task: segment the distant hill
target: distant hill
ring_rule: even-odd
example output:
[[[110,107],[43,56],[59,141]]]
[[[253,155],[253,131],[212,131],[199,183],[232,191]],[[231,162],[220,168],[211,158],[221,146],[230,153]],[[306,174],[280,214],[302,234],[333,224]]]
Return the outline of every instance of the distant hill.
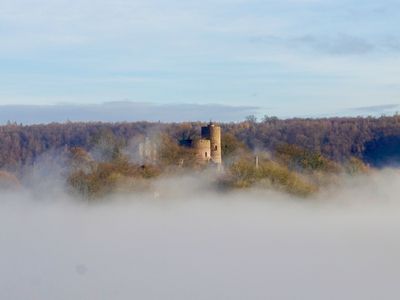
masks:
[[[336,161],[342,161],[350,157],[356,157],[373,166],[381,167],[393,164],[400,164],[400,116],[389,117],[305,119],[293,119],[281,120],[274,117],[266,117],[261,123],[251,119],[237,123],[221,123],[223,134],[228,134],[235,137],[253,150],[260,150],[273,151],[279,146],[287,144],[294,145],[319,153],[326,157]],[[25,165],[31,165],[45,153],[65,148],[80,147],[89,151],[96,147],[103,136],[109,136],[128,146],[130,141],[140,136],[153,135],[160,132],[168,134],[174,139],[193,138],[198,134],[200,126],[205,124],[199,122],[189,123],[152,123],[146,122],[124,123],[75,123],[71,123],[25,126],[14,124],[0,126],[0,168],[12,171],[16,171]]]

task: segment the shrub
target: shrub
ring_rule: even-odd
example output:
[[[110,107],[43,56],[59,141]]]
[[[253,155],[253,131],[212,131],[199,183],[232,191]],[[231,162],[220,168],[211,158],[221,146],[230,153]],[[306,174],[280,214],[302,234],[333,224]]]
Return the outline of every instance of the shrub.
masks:
[[[148,186],[148,179],[149,179],[159,176],[161,172],[156,166],[142,166],[131,164],[125,160],[118,160],[111,163],[103,162],[99,163],[92,167],[90,171],[78,170],[71,173],[68,178],[69,185],[77,192],[87,198],[96,198],[105,196],[113,192],[122,191],[130,191],[141,190]]]
[[[336,163],[324,157],[322,154],[305,149],[295,145],[282,145],[277,147],[275,153],[276,158],[282,163],[286,165],[289,169],[299,171],[319,171],[333,173],[337,173],[341,172],[341,167]]]
[[[227,176],[223,178],[221,183],[226,186],[238,188],[246,188],[254,186],[269,187],[288,192],[295,195],[304,196],[310,195],[318,190],[318,188],[299,174],[291,171],[285,166],[270,160],[261,161],[258,168],[249,160],[240,160],[232,164],[228,172]]]

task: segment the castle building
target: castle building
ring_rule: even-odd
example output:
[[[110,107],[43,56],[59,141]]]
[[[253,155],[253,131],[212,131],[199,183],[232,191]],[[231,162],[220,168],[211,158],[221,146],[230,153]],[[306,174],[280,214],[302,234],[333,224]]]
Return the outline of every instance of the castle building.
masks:
[[[211,163],[217,165],[220,171],[222,167],[221,134],[221,127],[211,122],[206,126],[201,127],[201,137],[197,139],[185,139],[180,141],[180,145],[193,149],[197,160],[200,163]],[[139,143],[136,148],[136,153],[141,164],[156,164],[158,160],[158,145],[146,136],[141,143]]]
[[[195,150],[197,158],[200,162],[211,162],[218,165],[222,164],[221,139],[221,128],[213,123],[209,123],[208,125],[201,128],[201,138],[194,140],[189,140],[181,141],[181,144],[192,148]]]

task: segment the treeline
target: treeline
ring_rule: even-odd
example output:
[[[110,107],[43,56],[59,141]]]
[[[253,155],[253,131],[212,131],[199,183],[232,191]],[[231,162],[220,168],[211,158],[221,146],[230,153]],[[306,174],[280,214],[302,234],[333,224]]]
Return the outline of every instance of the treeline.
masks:
[[[271,151],[284,144],[296,145],[314,152],[320,153],[326,157],[339,162],[343,162],[351,157],[356,157],[374,166],[382,166],[400,161],[400,116],[374,118],[374,117],[310,119],[294,119],[282,120],[272,117],[265,117],[262,122],[256,122],[250,118],[248,121],[237,124],[224,126],[226,132],[231,132],[239,139],[245,142],[251,149],[267,149]]]
[[[273,117],[266,117],[261,121],[250,118],[243,122],[221,124],[225,141],[223,150],[228,154],[233,142],[238,142],[242,143],[251,150],[268,151],[272,152],[285,145],[294,145],[322,155],[337,162],[343,162],[354,156],[373,166],[382,166],[400,162],[400,115],[389,117],[305,119],[291,119],[283,120]],[[90,151],[97,146],[110,140],[117,141],[122,146],[128,146],[130,141],[137,138],[162,133],[177,141],[198,136],[200,132],[200,126],[204,124],[198,122],[169,124],[141,122],[133,123],[72,123],[26,126],[11,124],[0,127],[0,169],[16,172],[23,166],[32,164],[44,154],[50,151],[66,148],[78,147]]]

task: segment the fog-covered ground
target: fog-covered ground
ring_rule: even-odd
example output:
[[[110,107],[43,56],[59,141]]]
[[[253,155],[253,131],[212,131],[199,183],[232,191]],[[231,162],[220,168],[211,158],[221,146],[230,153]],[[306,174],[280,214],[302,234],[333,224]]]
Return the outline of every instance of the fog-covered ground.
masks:
[[[400,173],[396,170],[384,170],[365,177],[346,179],[342,184],[311,199],[298,199],[272,192],[255,190],[224,194],[210,189],[206,181],[192,177],[164,180],[157,183],[157,192],[146,195],[131,195],[117,196],[98,204],[90,204],[67,196],[60,187],[40,180],[29,189],[0,196],[0,299],[208,299],[399,299],[398,279],[400,275]]]

